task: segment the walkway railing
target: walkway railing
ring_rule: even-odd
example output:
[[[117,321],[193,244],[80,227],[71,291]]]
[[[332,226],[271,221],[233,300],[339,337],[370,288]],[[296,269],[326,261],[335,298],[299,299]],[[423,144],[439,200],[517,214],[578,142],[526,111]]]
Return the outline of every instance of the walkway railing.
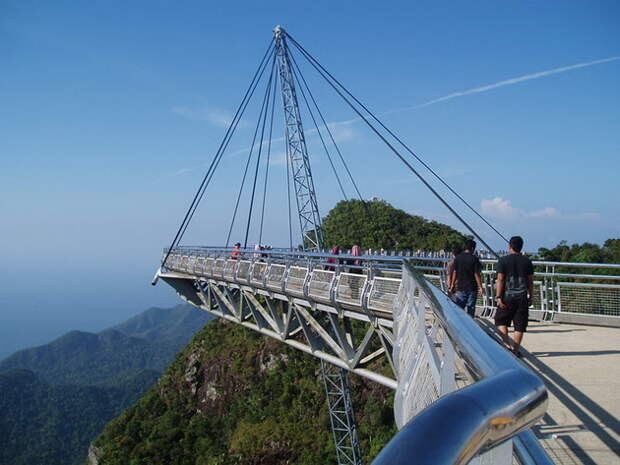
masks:
[[[394,336],[396,341],[393,358],[397,368],[399,380],[394,405],[395,419],[400,431],[383,450],[372,464],[377,465],[431,464],[436,465],[465,464],[474,458],[480,464],[508,465],[513,463],[513,454],[521,464],[553,464],[529,428],[545,414],[547,401],[547,393],[543,382],[492,339],[464,312],[419,273],[409,261],[403,265],[402,284],[394,305]]]
[[[408,259],[432,283],[445,291],[445,271],[449,258],[430,253],[417,256],[381,255],[365,255],[361,256],[341,255],[335,256],[324,253],[298,252],[280,249],[262,251],[240,250],[236,260],[231,260],[232,249],[212,247],[178,247],[170,254],[165,267],[178,271],[197,272],[244,280],[251,267],[251,279],[254,283],[263,282],[273,287],[288,286],[289,290],[305,293],[311,298],[336,301],[349,305],[361,305],[377,311],[384,311],[391,308],[391,302],[401,278],[401,263]],[[533,319],[620,326],[620,264],[576,263],[535,261],[535,288],[530,314]],[[494,310],[495,294],[496,260],[483,259],[483,279],[486,295],[478,300],[478,312],[484,316],[490,316]],[[336,263],[329,262],[335,258]]]
[[[168,257],[163,269],[210,279],[219,279],[241,285],[255,286],[275,292],[302,297],[311,301],[363,311],[383,314],[383,317],[390,318],[393,303],[399,288],[402,259],[387,257],[342,257],[332,264],[329,260],[335,257],[328,254],[274,250],[261,252],[251,250],[239,251],[217,248],[177,248]],[[439,272],[440,268],[432,268],[432,272]]]

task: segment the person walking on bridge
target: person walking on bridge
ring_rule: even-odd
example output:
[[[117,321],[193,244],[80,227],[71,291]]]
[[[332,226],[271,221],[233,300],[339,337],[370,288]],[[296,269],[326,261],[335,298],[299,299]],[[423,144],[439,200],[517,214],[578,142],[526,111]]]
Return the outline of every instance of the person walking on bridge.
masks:
[[[498,307],[495,316],[495,323],[507,348],[510,349],[508,334],[508,327],[512,322],[514,326],[513,344],[512,351],[517,357],[521,357],[520,349],[523,336],[527,329],[529,314],[529,307],[533,293],[533,265],[530,259],[521,254],[524,240],[519,236],[512,236],[509,242],[509,254],[499,259],[497,267],[496,296]]]
[[[484,292],[481,281],[481,264],[479,259],[474,253],[476,246],[476,242],[471,239],[467,239],[464,245],[464,251],[455,258],[450,280],[451,286],[448,292],[453,293],[456,289],[455,303],[465,310],[471,317],[475,317],[475,310],[477,295],[483,296]]]
[[[241,253],[240,251],[241,247],[241,245],[238,241],[234,246],[231,252],[230,257],[231,259],[236,260],[238,259]]]
[[[448,263],[446,268],[447,284],[448,294],[452,300],[456,300],[452,290],[456,288],[456,282],[453,282],[453,276],[454,266],[455,260],[458,255],[462,253],[462,246],[455,246],[452,251],[452,260]]]

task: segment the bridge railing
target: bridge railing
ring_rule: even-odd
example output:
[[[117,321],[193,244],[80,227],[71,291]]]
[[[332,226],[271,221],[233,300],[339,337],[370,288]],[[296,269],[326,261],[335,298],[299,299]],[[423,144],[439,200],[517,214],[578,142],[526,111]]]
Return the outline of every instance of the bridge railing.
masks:
[[[168,255],[164,250],[164,256],[169,255],[163,267],[166,270],[180,272],[208,279],[222,280],[240,285],[248,285],[305,298],[316,302],[386,314],[391,313],[393,302],[400,284],[400,270],[402,259],[382,256],[334,256],[329,254],[276,250],[262,251],[219,248],[176,248]],[[430,279],[437,277],[443,268],[435,265],[430,260],[419,267],[428,273]]]
[[[398,384],[394,404],[395,419],[400,431],[374,461],[374,465],[402,465],[410,463],[415,456],[415,463],[440,465],[473,463],[505,465],[512,464],[515,457],[520,464],[553,464],[529,429],[546,411],[547,393],[543,382],[483,331],[480,327],[437,288],[428,282],[409,262],[405,261],[401,286],[393,310],[395,341],[393,359],[397,369]]]
[[[331,286],[336,286],[338,277],[341,273],[345,281],[355,283],[362,278],[356,277],[345,278],[346,274],[366,276],[376,295],[362,295],[361,303],[375,310],[384,309],[395,292],[382,292],[396,286],[401,277],[401,265],[404,260],[410,260],[418,270],[422,271],[427,279],[441,289],[445,290],[445,270],[450,259],[439,254],[406,255],[365,255],[361,256],[343,255],[336,256],[324,253],[293,251],[286,249],[257,250],[245,249],[237,251],[236,259],[265,264],[252,268],[254,284],[258,284],[261,271],[269,272],[266,282],[273,286],[287,278],[294,281],[295,273],[289,277],[286,267],[297,266],[318,270],[333,271],[334,274],[317,272],[310,275],[309,292],[311,297],[322,298],[335,295]],[[566,262],[534,261],[535,271],[535,287],[530,314],[533,319],[620,326],[620,264],[576,263]],[[230,260],[233,249],[222,247],[195,247],[176,247],[165,265],[187,271],[188,264],[197,265],[219,276],[225,271],[230,278],[238,262]],[[485,296],[478,299],[478,313],[484,316],[491,316],[494,310],[495,297],[496,259],[482,259]],[[180,256],[185,257],[183,262],[177,261]],[[353,302],[342,297],[346,304]],[[348,288],[342,285],[342,293]],[[245,276],[243,268],[240,277]]]

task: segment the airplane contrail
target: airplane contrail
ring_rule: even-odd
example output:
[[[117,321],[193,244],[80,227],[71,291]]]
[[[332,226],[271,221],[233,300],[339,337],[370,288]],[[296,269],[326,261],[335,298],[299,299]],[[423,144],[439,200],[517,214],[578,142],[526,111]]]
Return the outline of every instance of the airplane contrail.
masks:
[[[548,76],[573,70],[613,61],[620,60],[620,56],[614,56],[612,57],[566,66],[525,75],[501,81],[495,83],[458,92],[456,92],[416,105],[390,111],[383,114],[414,109],[421,108],[452,99],[478,93],[484,92],[498,88]]]

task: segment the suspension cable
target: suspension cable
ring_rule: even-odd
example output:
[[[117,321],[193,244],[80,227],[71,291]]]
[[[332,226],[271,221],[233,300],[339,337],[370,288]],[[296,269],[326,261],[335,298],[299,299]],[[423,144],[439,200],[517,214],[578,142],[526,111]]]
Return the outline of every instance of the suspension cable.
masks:
[[[275,105],[275,101],[277,92],[278,74],[277,71],[274,75],[273,84],[273,94],[272,98],[270,122],[268,145],[266,164],[265,173],[265,177],[263,189],[263,198],[261,211],[261,215],[258,245],[262,244],[263,225],[264,223],[265,209],[267,190],[267,186],[269,173],[270,161],[271,146],[272,142],[273,126]]]
[[[297,83],[300,91],[316,130],[320,140],[338,184],[345,200],[349,200],[347,196],[328,149],[318,125],[305,94],[303,87],[295,71],[295,67],[291,67],[292,76]],[[287,47],[288,55],[292,57]]]
[[[418,178],[435,196],[479,241],[492,253],[497,257],[499,257],[497,254],[484,240],[447,202],[428,182],[400,153],[386,138],[383,134],[375,128],[372,124],[338,88],[332,81],[328,79],[324,72],[315,64],[300,45],[291,38],[293,42],[310,63],[340,96],[367,125],[390,149]]]
[[[374,215],[369,206],[367,201],[362,196],[356,182],[340,149],[336,142],[334,137],[326,121],[298,64],[293,54],[287,46],[287,52],[294,66],[293,71],[294,73],[296,67],[297,72],[301,78],[304,85],[322,121],[324,127],[327,131],[330,137],[332,143],[336,150],[345,169],[366,214],[370,217]],[[394,243],[394,245],[398,244],[398,240],[393,237],[388,231],[387,233],[388,238]],[[307,104],[302,86],[300,84],[300,88]],[[343,192],[346,201],[348,200],[345,193]],[[296,80],[299,84],[299,79]]]
[[[269,109],[269,102],[271,94],[271,86],[274,74],[276,57],[275,53],[272,64],[271,73],[267,86],[265,99],[266,105],[263,116],[260,140],[257,157],[250,204],[247,221],[244,244],[244,248],[247,248],[247,244],[253,209],[259,169],[263,146],[265,129],[268,111]]]
[[[253,136],[252,142],[246,163],[244,173],[239,191],[236,202],[230,226],[227,236],[226,241],[226,247],[230,246],[229,245],[230,239],[236,218],[240,201],[245,183],[249,166],[254,150],[257,136],[263,114],[265,110],[265,106],[267,99],[267,93],[265,93],[262,102],[255,130]],[[270,85],[267,87],[270,88]]]
[[[169,248],[160,266],[164,266],[172,251],[180,241],[195,210],[194,205],[202,199],[201,191],[203,194],[210,179],[210,174],[214,169],[216,160],[221,157],[222,150],[227,140],[234,132],[251,96],[250,92],[257,80],[258,75],[262,75],[261,68],[264,72],[264,65],[268,62],[267,57],[275,51],[274,43],[275,39],[272,38],[266,51],[240,103],[224,137],[193,199]]]
[[[344,158],[326,121],[308,85],[302,72],[297,63],[293,54],[289,52],[289,55],[293,64],[297,71],[312,101],[323,124],[338,155],[359,198],[363,203],[364,200]]]
[[[505,236],[501,233],[487,220],[479,213],[441,177],[395,134],[377,117],[342,84],[327,70],[289,34],[285,32],[287,36],[302,53],[313,65],[316,69],[318,67],[329,77],[348,95],[358,104],[391,136],[408,152],[419,162],[454,195],[463,203],[479,218],[505,241],[508,242]],[[328,79],[323,75],[326,80]]]
[[[371,210],[367,201],[363,197],[343,155],[338,146],[326,120],[323,115],[301,70],[293,54],[288,50],[292,62],[302,80],[305,87],[322,121],[323,125],[327,131],[334,146],[344,167],[361,203],[364,210],[368,217],[372,217],[374,214]],[[398,244],[398,240],[393,237],[391,233],[387,232],[388,239],[392,241],[394,245]]]
[[[207,186],[209,185],[222,159],[224,154],[228,147],[232,138],[233,134],[241,120],[241,118],[251,99],[263,75],[269,61],[268,58],[264,63],[264,65],[257,80],[256,80],[240,114],[234,123],[234,127],[218,156],[210,173],[208,173],[208,178],[205,186],[192,210],[188,220],[180,236],[179,243],[188,227],[190,222],[194,215],[206,191]],[[275,53],[275,46],[272,52]]]

